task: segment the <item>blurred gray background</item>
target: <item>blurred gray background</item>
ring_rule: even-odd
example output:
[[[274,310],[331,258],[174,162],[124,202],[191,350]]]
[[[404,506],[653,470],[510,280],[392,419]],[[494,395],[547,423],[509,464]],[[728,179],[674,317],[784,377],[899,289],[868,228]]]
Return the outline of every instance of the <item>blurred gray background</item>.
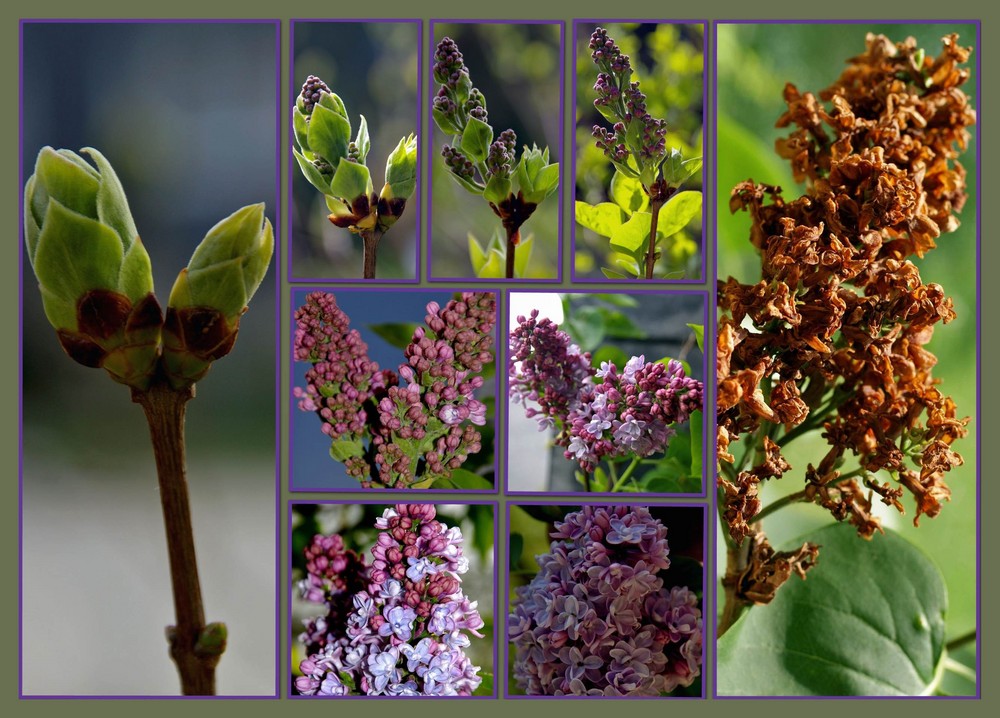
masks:
[[[130,402],[128,389],[111,381],[103,370],[87,369],[66,358],[43,314],[34,276],[25,256],[23,304],[23,690],[25,694],[179,694],[179,685],[163,633],[173,616],[163,525],[151,448],[141,409]],[[101,150],[117,170],[153,266],[157,296],[164,305],[174,280],[208,229],[243,205],[264,201],[272,224],[276,218],[276,26],[271,23],[97,23],[26,23],[23,27],[23,180],[32,172],[37,152],[45,145],[76,150],[89,145]],[[243,319],[234,352],[218,362],[201,382],[187,412],[188,466],[195,534],[207,619],[227,622],[231,641],[218,670],[219,694],[274,694],[276,649],[275,378],[275,272],[273,266]],[[69,646],[75,658],[53,660]]]

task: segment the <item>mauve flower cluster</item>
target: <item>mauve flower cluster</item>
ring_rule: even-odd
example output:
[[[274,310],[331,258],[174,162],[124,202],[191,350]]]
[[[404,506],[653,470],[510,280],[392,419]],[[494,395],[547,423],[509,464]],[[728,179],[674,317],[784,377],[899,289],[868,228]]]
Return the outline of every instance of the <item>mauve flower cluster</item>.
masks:
[[[562,430],[566,419],[579,402],[580,393],[591,383],[595,371],[591,365],[589,353],[583,353],[567,333],[559,329],[558,325],[549,318],[538,319],[539,311],[535,308],[528,317],[517,316],[518,326],[510,332],[508,359],[509,395],[514,403],[524,404],[526,416],[538,420],[540,429],[552,428],[558,424],[561,438],[566,438]],[[539,405],[537,409],[527,402]]]
[[[601,460],[628,456],[645,457],[664,451],[675,431],[672,425],[686,421],[692,412],[702,409],[703,387],[701,382],[686,375],[680,362],[672,360],[667,364],[646,362],[644,356],[630,358],[620,374],[613,363],[604,362],[598,371],[591,366],[589,353],[582,353],[567,334],[548,318],[538,319],[538,310],[533,310],[529,318],[518,316],[518,326],[510,332],[508,357],[509,395],[513,402],[524,404],[526,416],[536,418],[541,429],[557,428],[556,444],[566,449],[565,457],[578,461],[583,471],[593,471]],[[594,384],[594,376],[603,381]]]
[[[644,94],[640,91],[638,82],[630,82],[632,71],[629,57],[621,53],[618,47],[603,28],[598,27],[592,35],[589,44],[592,59],[601,71],[594,86],[597,97],[593,103],[608,120],[616,120],[612,132],[598,125],[594,125],[592,134],[597,139],[596,146],[617,163],[626,164],[630,153],[626,140],[632,122],[641,123],[637,135],[639,139],[634,143],[640,166],[645,162],[659,163],[666,156],[666,144],[667,122],[648,115]]]
[[[460,575],[468,572],[469,564],[462,551],[463,536],[459,527],[450,528],[435,519],[436,509],[430,504],[402,504],[386,510],[376,524],[380,532],[372,552],[374,559],[370,567],[347,556],[339,537],[318,537],[307,551],[309,577],[299,584],[304,596],[311,599],[315,586],[326,586],[327,617],[306,622],[306,631],[300,638],[310,656],[300,663],[301,676],[295,679],[296,692],[303,695],[339,696],[353,694],[400,696],[413,695],[468,696],[481,684],[478,669],[463,652],[484,625],[476,605],[462,592]],[[332,566],[342,566],[345,572],[330,580]],[[345,603],[351,606],[348,612],[340,612]]]
[[[702,620],[697,595],[687,587],[667,587],[657,574],[669,568],[667,528],[643,506],[586,506],[555,524],[549,553],[536,558],[541,570],[529,584],[518,588],[509,624],[509,638],[517,650],[513,670],[518,686],[531,695],[658,696],[694,682],[701,672]]]
[[[671,359],[667,364],[646,362],[644,356],[630,358],[619,375],[613,362],[603,362],[596,375],[603,383],[585,386],[567,419],[570,438],[565,455],[578,461],[584,471],[592,471],[602,459],[629,456],[645,457],[665,451],[669,440],[675,433],[673,425],[688,420],[692,412],[701,410],[703,399],[703,383],[685,375],[682,363]]]
[[[345,464],[349,474],[359,479],[363,486],[402,488],[447,477],[472,454],[481,451],[481,435],[469,425],[485,425],[487,408],[474,394],[483,384],[482,371],[491,361],[496,312],[494,292],[468,292],[441,307],[436,301],[428,303],[424,327],[418,327],[404,353],[406,361],[397,372],[382,370],[367,356],[367,347],[356,330],[348,330],[349,320],[331,293],[313,292],[296,312],[295,359],[313,363],[306,376],[307,387],[293,389],[301,410],[317,412],[323,421],[322,430],[333,439],[331,453]]]

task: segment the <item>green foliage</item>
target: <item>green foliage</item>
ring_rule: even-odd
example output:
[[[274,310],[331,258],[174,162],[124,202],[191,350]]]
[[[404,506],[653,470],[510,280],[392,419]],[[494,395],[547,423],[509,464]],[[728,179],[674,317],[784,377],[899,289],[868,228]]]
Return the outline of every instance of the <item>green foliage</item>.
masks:
[[[944,653],[946,590],[940,572],[924,554],[891,530],[869,541],[860,541],[851,525],[834,524],[802,538],[822,546],[820,561],[804,581],[794,576],[779,590],[770,605],[753,607],[718,640],[718,691],[726,695],[826,696],[853,695],[925,695],[935,690]]]
[[[484,247],[471,232],[467,234],[470,262],[477,277],[483,279],[500,279],[504,278],[506,263],[507,244],[501,230],[497,227]],[[528,268],[534,245],[534,236],[530,234],[521,238],[515,258],[514,271],[514,278],[522,278],[527,276]]]

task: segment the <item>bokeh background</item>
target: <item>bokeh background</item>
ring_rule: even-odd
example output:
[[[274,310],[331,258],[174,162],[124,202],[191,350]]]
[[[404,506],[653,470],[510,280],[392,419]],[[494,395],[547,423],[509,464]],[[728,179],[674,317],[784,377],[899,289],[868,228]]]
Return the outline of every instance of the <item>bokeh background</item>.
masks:
[[[485,95],[490,124],[496,137],[505,129],[513,129],[517,136],[518,159],[525,145],[549,148],[549,162],[561,162],[561,182],[568,176],[562,155],[561,70],[562,24],[446,23],[434,22],[431,29],[431,67],[436,44],[446,36],[454,39],[462,53],[473,84]],[[503,233],[499,218],[490,209],[487,201],[465,190],[450,176],[441,159],[441,148],[452,140],[428,119],[433,128],[428,152],[432,184],[430,204],[430,277],[435,278],[474,277],[468,250],[470,232],[484,247],[496,231]],[[558,191],[542,202],[521,229],[522,237],[534,236],[527,278],[553,278],[557,276],[560,195]],[[438,88],[431,77],[432,95],[426,100],[425,113],[430,116],[430,103]]]
[[[382,370],[389,369],[396,372],[405,359],[402,348],[396,345],[400,340],[408,344],[415,326],[423,326],[427,303],[435,300],[443,308],[454,296],[454,292],[442,289],[433,290],[390,290],[342,289],[333,292],[338,306],[349,316],[351,329],[357,329],[368,346],[368,355]],[[299,399],[289,392],[290,438],[290,488],[297,491],[310,490],[361,490],[359,482],[347,474],[343,464],[330,456],[331,439],[322,432],[322,419],[314,412],[304,412],[298,408]],[[495,389],[495,360],[484,372],[484,384],[477,397],[487,405],[487,425],[475,428],[482,436],[482,452],[470,456],[462,468],[481,474],[490,481],[494,481]],[[311,364],[294,360],[292,345],[295,331],[294,312],[305,303],[309,288],[294,288],[291,294],[288,354],[291,367],[292,387],[306,387],[305,375]]]
[[[548,317],[570,335],[576,344],[592,354],[591,364],[598,368],[602,361],[613,361],[620,370],[630,357],[644,355],[649,362],[668,356],[687,362],[691,370],[688,375],[704,382],[705,370],[704,357],[688,324],[704,325],[706,318],[706,299],[704,293],[593,293],[511,292],[509,296],[508,333],[518,326],[517,316],[530,316],[531,310],[538,309],[540,318]],[[524,405],[513,403],[507,395],[507,490],[517,492],[584,492],[584,487],[574,478],[580,464],[564,457],[564,448],[553,444],[554,431],[540,431],[537,419],[526,417]],[[700,476],[684,493],[701,491]],[[691,449],[702,451],[701,445]]]
[[[299,674],[298,665],[305,657],[303,644],[297,639],[303,629],[303,621],[323,614],[324,606],[306,601],[300,597],[297,583],[305,577],[304,551],[316,534],[330,535],[340,533],[347,547],[362,555],[369,566],[372,560],[371,551],[379,535],[374,523],[392,503],[319,504],[295,502],[291,504],[290,611],[291,683]],[[436,514],[435,519],[450,527],[460,526],[463,537],[463,552],[470,565],[469,571],[461,576],[462,589],[470,601],[476,601],[485,625],[480,631],[484,638],[470,636],[471,644],[465,651],[475,665],[479,667],[483,681],[475,695],[492,695],[497,640],[495,628],[495,592],[496,588],[495,561],[496,520],[494,504],[435,504]]]
[[[595,93],[593,89],[599,71],[591,57],[590,38],[596,27],[603,27],[624,53],[628,55],[633,69],[633,81],[639,81],[650,115],[667,120],[666,147],[680,149],[685,158],[704,156],[704,26],[700,24],[628,23],[582,21],[575,23],[575,140],[576,146],[575,199],[592,204],[610,201],[608,192],[615,168],[596,144],[591,132],[595,124],[611,129],[610,124],[594,107]],[[700,215],[675,236],[657,267],[657,276],[667,271],[689,281],[702,279],[703,250],[702,219]],[[579,225],[574,225],[574,264],[576,277],[604,279],[601,266],[616,268],[608,240]],[[684,182],[682,190],[703,190],[702,170]]]
[[[931,57],[940,53],[942,36],[958,31],[961,46],[975,46],[975,25],[904,24],[762,25],[719,24],[718,29],[718,167],[719,279],[735,276],[746,282],[759,275],[759,262],[748,240],[749,220],[747,213],[730,215],[727,208],[730,189],[747,178],[784,187],[786,197],[797,196],[804,190],[792,178],[788,166],[774,152],[774,140],[788,133],[773,126],[785,108],[781,93],[786,82],[793,82],[800,90],[817,92],[837,80],[846,60],[864,52],[866,32],[883,33],[896,43],[912,35]],[[912,525],[913,503],[904,496],[908,516],[882,510],[884,523],[929,554],[945,577],[949,596],[947,635],[949,641],[976,629],[976,417],[978,396],[976,388],[977,244],[977,148],[973,126],[971,143],[960,161],[966,166],[969,198],[959,218],[962,225],[955,233],[938,238],[938,248],[916,262],[924,282],[938,282],[953,299],[958,318],[947,325],[937,327],[929,348],[939,358],[933,374],[941,380],[940,389],[955,399],[960,415],[972,417],[967,437],[954,445],[966,462],[946,475],[953,497],[934,520],[923,516],[919,528]],[[815,506],[790,506],[766,522],[772,544],[781,549],[805,532],[831,522],[829,514]],[[825,452],[823,440],[816,433],[796,441],[786,455],[793,467],[803,467]],[[788,479],[765,484],[763,505],[801,487]],[[963,87],[977,107],[975,65],[978,51],[976,47],[968,63],[973,75]],[[957,659],[975,668],[974,644],[958,654]],[[952,694],[974,690],[974,684],[946,686]],[[720,554],[720,567],[725,565],[724,554]]]
[[[25,255],[23,259],[23,531],[22,535],[23,687],[24,694],[99,695],[178,695],[179,685],[163,630],[174,621],[164,532],[153,457],[141,408],[131,402],[127,388],[66,358],[43,314],[36,281]],[[33,171],[36,154],[45,145],[76,150],[90,145],[102,151],[117,171],[151,261],[159,300],[164,305],[175,278],[209,228],[243,205],[265,201],[270,222],[276,223],[277,191],[276,134],[277,29],[274,23],[31,23],[23,25],[23,180]],[[275,690],[276,632],[275,399],[275,271],[272,267],[242,320],[236,347],[201,380],[187,413],[187,458],[195,534],[207,620],[226,622],[230,644],[217,669],[220,695],[273,695]],[[76,657],[53,666],[54,652],[68,647]]]
[[[372,146],[366,161],[376,193],[382,189],[386,160],[401,138],[413,133],[418,135],[418,156],[423,146],[418,105],[418,63],[421,34],[419,22],[293,21],[291,30],[293,45],[293,69],[285,111],[289,113],[308,74],[318,76],[344,101],[351,123],[353,140],[363,114],[366,118]],[[291,279],[360,279],[362,275],[363,246],[361,238],[330,223],[324,196],[304,178],[288,147],[282,158],[290,163]],[[377,278],[417,280],[417,233],[422,177],[418,176],[417,190],[408,201],[404,213],[379,242]]]

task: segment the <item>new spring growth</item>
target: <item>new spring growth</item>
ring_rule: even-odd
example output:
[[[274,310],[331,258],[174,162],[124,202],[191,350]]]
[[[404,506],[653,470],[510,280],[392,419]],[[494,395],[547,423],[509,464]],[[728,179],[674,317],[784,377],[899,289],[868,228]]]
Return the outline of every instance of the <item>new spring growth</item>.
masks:
[[[204,376],[213,362],[232,350],[243,313],[266,273],[273,251],[273,233],[262,204],[246,206],[215,225],[196,249],[187,267],[180,272],[169,298],[165,322],[154,294],[150,260],[139,238],[121,183],[107,159],[93,148],[80,150],[94,161],[96,167],[72,151],[44,147],[25,186],[24,222],[27,253],[39,282],[45,312],[68,356],[88,367],[103,367],[114,380],[132,388],[132,400],[142,406],[149,426],[164,517],[176,624],[167,628],[167,636],[184,695],[214,695],[215,668],[226,645],[227,631],[224,623],[206,623],[198,573],[186,477],[184,431],[186,404],[194,395],[193,384]]]
[[[331,222],[337,227],[346,228],[363,238],[365,251],[364,278],[375,278],[376,250],[379,239],[402,215],[408,199],[415,191],[417,167],[417,140],[414,134],[403,137],[388,157],[382,189],[376,194],[366,160],[371,146],[367,122],[362,114],[355,139],[351,141],[352,127],[344,103],[320,78],[310,75],[305,82],[293,108],[293,132],[298,148],[292,149],[301,171],[308,181],[325,196]]]
[[[541,202],[557,190],[559,179],[559,164],[549,162],[549,149],[524,145],[519,159],[517,155],[517,137],[513,130],[507,129],[495,136],[493,127],[489,124],[486,99],[480,90],[474,87],[458,46],[451,38],[444,37],[435,49],[434,81],[440,86],[434,101],[432,113],[437,126],[453,140],[442,148],[442,158],[453,179],[470,193],[483,197],[500,220],[508,237],[505,260],[507,278],[513,278],[515,249],[520,241],[520,229]]]
[[[593,105],[612,126],[610,131],[601,125],[594,125],[592,132],[596,145],[614,165],[617,183],[624,179],[638,182],[649,201],[649,213],[638,212],[629,223],[642,224],[642,242],[629,243],[622,237],[617,243],[612,233],[612,244],[617,251],[634,250],[635,260],[645,263],[644,278],[653,279],[653,269],[660,255],[657,249],[657,230],[662,208],[677,192],[682,183],[701,168],[702,158],[684,159],[680,149],[666,147],[667,122],[650,115],[638,81],[632,81],[633,71],[629,56],[622,53],[619,47],[603,28],[597,27],[591,37],[588,49],[599,73],[593,88],[597,95]],[[580,203],[592,213],[596,208],[578,202],[577,221],[600,232],[600,226],[592,227],[593,222],[581,216]],[[615,209],[616,226],[622,224],[621,210]],[[605,217],[599,225],[608,225]]]
[[[107,159],[91,147],[80,151],[94,160],[96,168],[73,151],[44,148],[39,153],[34,171],[25,187],[25,238],[28,255],[39,282],[45,312],[68,356],[88,367],[103,367],[114,380],[145,392],[160,368],[174,389],[190,386],[207,372],[211,362],[229,353],[235,340],[239,319],[267,270],[273,249],[273,234],[261,204],[243,208],[214,227],[195,252],[188,268],[182,272],[171,294],[165,325],[154,293],[150,260],[136,230],[121,183]]]

